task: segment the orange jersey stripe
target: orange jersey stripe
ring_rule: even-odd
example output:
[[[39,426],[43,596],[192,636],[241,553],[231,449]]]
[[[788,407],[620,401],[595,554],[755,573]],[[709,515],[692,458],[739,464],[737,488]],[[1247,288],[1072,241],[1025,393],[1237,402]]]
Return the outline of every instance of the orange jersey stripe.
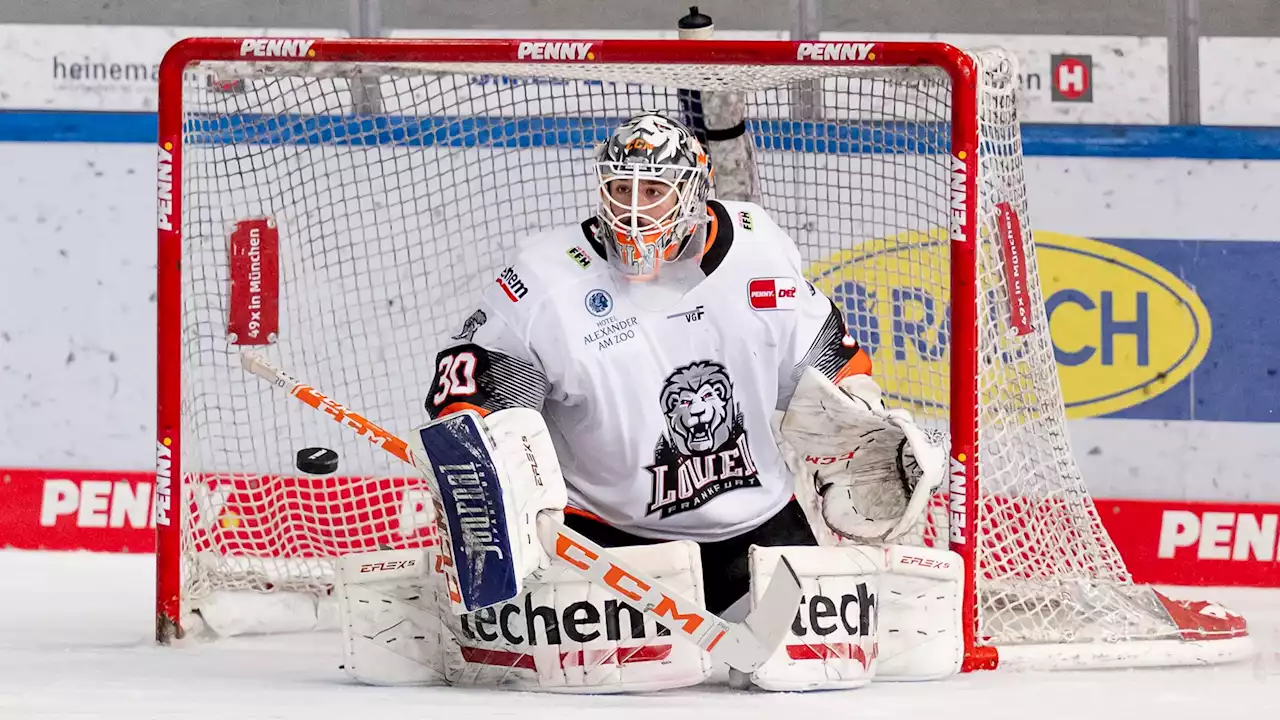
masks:
[[[491,413],[490,411],[479,406],[474,405],[470,403],[460,401],[451,403],[441,408],[437,414],[435,419],[439,419],[451,414],[466,410],[475,410],[482,418]]]
[[[872,362],[870,357],[860,346],[854,356],[838,371],[832,381],[837,384],[844,379],[856,375],[872,375]]]
[[[708,206],[707,212],[711,219],[707,234],[707,238],[703,250],[704,255],[709,251],[714,244],[718,233],[718,218],[715,212]]]
[[[571,506],[566,506],[563,512],[567,515],[574,515],[595,521],[605,525],[610,525],[594,513]]]

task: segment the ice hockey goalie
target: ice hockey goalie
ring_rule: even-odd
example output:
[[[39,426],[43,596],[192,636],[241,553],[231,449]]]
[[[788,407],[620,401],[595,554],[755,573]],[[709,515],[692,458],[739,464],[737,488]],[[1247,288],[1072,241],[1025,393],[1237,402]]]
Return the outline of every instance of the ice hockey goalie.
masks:
[[[714,199],[711,160],[691,129],[669,117],[646,112],[618,127],[595,151],[596,212],[581,222],[525,239],[516,257],[484,288],[482,301],[434,360],[436,371],[424,405],[433,422],[471,412],[489,427],[495,454],[530,458],[534,474],[504,479],[537,511],[563,513],[566,524],[731,619],[745,615],[781,553],[795,567],[805,592],[789,635],[768,663],[740,682],[775,690],[853,688],[874,680],[942,678],[959,670],[961,560],[950,552],[908,545],[943,474],[945,457],[904,411],[884,407],[868,357],[851,337],[835,304],[804,279],[794,243],[758,204]],[[407,550],[344,558],[347,671],[363,681],[497,685],[570,692],[645,691],[700,683],[719,672],[698,648],[671,642],[665,628],[546,559],[532,533],[513,532],[529,576],[518,599],[468,614],[449,613],[439,579]]]

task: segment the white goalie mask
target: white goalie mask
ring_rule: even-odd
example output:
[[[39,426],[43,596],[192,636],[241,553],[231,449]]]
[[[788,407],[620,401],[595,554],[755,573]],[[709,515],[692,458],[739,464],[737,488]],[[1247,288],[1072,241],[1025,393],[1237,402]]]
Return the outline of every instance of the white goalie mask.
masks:
[[[644,113],[629,120],[596,148],[595,165],[598,181],[598,238],[604,246],[608,263],[630,281],[671,280],[666,276],[688,274],[674,271],[676,266],[689,265],[696,269],[705,247],[712,171],[705,151],[690,129],[680,123],[655,113]]]

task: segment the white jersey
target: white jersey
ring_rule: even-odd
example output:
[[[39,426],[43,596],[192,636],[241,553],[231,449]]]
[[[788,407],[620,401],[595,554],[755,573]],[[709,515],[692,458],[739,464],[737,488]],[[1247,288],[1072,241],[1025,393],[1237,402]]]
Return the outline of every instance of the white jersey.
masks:
[[[674,307],[656,313],[631,302],[626,281],[609,269],[589,222],[535,236],[522,245],[518,258],[485,290],[481,305],[454,339],[462,341],[437,356],[437,376],[426,405],[435,417],[468,405],[490,411],[516,406],[540,408],[551,429],[572,505],[636,536],[658,539],[722,540],[751,530],[779,511],[793,496],[793,480],[772,437],[770,421],[776,409],[786,409],[801,367],[812,365],[834,378],[858,352],[835,305],[804,280],[796,244],[756,204],[712,201],[708,247],[701,264],[706,277]]]

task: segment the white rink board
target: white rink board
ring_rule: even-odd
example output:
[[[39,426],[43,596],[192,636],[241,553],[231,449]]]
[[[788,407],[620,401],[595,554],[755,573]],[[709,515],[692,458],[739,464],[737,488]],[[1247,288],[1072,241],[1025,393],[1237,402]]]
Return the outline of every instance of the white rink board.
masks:
[[[156,98],[154,77],[163,53],[178,39],[189,36],[247,36],[346,37],[342,29],[232,28],[49,25],[0,25],[0,66],[8,69],[0,78],[0,109],[124,111],[154,111]],[[1167,62],[1164,38],[1015,35],[979,35],[871,34],[865,37],[842,33],[825,33],[823,40],[940,40],[968,49],[997,44],[1009,48],[1018,59],[1028,80],[1024,121],[1151,124],[1167,121]],[[1091,55],[1094,63],[1094,100],[1090,102],[1053,102],[1050,98],[1050,56],[1054,53]],[[613,30],[535,31],[512,29],[458,32],[428,29],[393,29],[391,37],[469,37],[626,38],[676,39],[677,31],[619,31]],[[719,39],[788,39],[787,31],[765,32],[718,31]]]
[[[115,111],[155,111],[157,102],[156,79],[160,62],[169,47],[186,36],[251,36],[324,37],[347,36],[344,30],[244,27],[162,27],[0,24],[0,66],[6,69],[0,76],[0,109]]]
[[[1200,90],[1201,122],[1205,124],[1252,126],[1280,126],[1280,94],[1275,91],[1280,85],[1280,38],[1202,37],[1199,44],[1201,85]]]
[[[949,43],[966,50],[993,46],[1006,48],[1017,58],[1023,89],[1023,122],[1111,124],[1164,124],[1168,122],[1168,84],[1167,41],[1162,37],[1042,35],[985,35],[946,33],[871,33],[865,34],[828,32],[820,34],[823,40],[932,41]],[[1088,55],[1092,63],[1092,101],[1071,102],[1054,100],[1051,91],[1054,81],[1051,60],[1054,55]]]
[[[199,35],[321,37],[346,37],[345,29],[299,29],[251,27],[152,27],[148,26],[20,25],[0,23],[0,95],[0,109],[127,111],[154,111],[156,95],[154,77],[165,50],[180,38]],[[822,40],[940,40],[965,48],[996,45],[1008,48],[1018,58],[1027,94],[1024,122],[1162,124],[1168,121],[1168,82],[1167,43],[1164,37],[1025,35],[840,33],[823,33]],[[1200,40],[1202,121],[1207,124],[1252,125],[1280,125],[1280,98],[1273,90],[1280,75],[1280,38],[1205,37]],[[676,39],[675,29],[662,31],[477,29],[467,31],[391,28],[390,37],[491,38],[499,37]],[[1053,54],[1090,55],[1094,65],[1092,102],[1053,102],[1050,60]],[[789,39],[786,31],[720,31],[717,36],[723,39]]]
[[[776,720],[781,717],[897,719],[902,718],[946,718],[954,720],[1049,720],[1158,718],[1162,720],[1275,717],[1280,710],[1280,590],[1194,588],[1171,591],[1172,596],[1213,599],[1247,616],[1259,654],[1252,660],[1229,666],[1195,669],[1038,673],[1001,671],[970,674],[925,684],[874,683],[860,690],[813,693],[741,693],[721,687],[690,688],[647,696],[576,696],[449,688],[372,688],[351,683],[341,671],[340,637],[331,633],[236,638],[193,647],[163,648],[152,645],[152,556],[0,551],[0,573],[10,590],[0,596],[0,716],[36,720],[88,717],[112,720],[179,717],[189,720],[240,718],[418,718],[425,720],[516,717],[525,720],[595,720],[599,718],[685,720],[732,717],[742,720]]]

